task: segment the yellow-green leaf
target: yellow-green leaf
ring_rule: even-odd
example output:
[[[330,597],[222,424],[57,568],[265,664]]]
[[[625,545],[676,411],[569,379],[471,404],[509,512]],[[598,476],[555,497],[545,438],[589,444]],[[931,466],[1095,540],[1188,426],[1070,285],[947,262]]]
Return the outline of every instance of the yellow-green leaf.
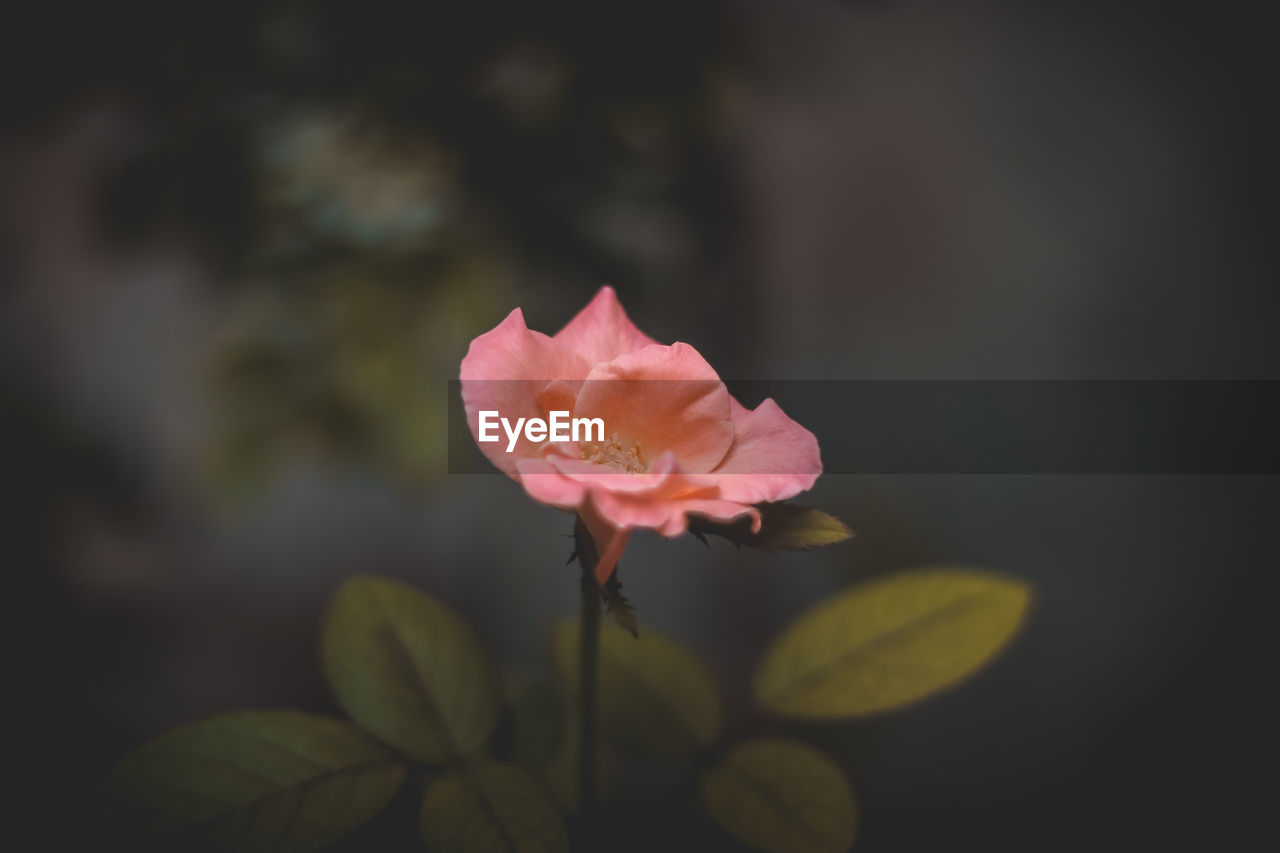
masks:
[[[108,776],[103,787],[110,815],[126,833],[165,843],[168,849],[256,850],[314,850],[330,844],[375,815],[389,802],[404,780],[405,769],[384,746],[345,721],[321,715],[282,710],[238,712],[190,724],[157,737],[126,757]]]
[[[809,718],[828,718],[868,714],[896,708],[948,687],[975,671],[1006,645],[1024,620],[1032,597],[1027,584],[987,572],[964,568],[934,567],[909,571],[855,587],[830,598],[796,620],[767,650],[754,677],[754,693],[761,706],[776,713]]]
[[[690,530],[700,538],[708,534],[719,536],[735,543],[768,551],[803,550],[834,544],[852,538],[853,532],[842,521],[820,510],[788,503],[760,504],[761,526],[759,531],[753,532],[747,519],[729,524],[718,523],[699,519],[691,519]]]
[[[567,830],[559,807],[543,784],[514,765],[490,763],[470,767],[447,775],[432,784],[425,795],[420,814],[420,831],[430,853],[552,853],[569,850]]]
[[[717,824],[740,841],[765,853],[842,853],[851,847],[857,830],[858,813],[853,794],[840,768],[821,752],[802,742],[782,739],[756,739],[735,745],[714,765],[699,775],[699,796],[704,809]]]
[[[720,730],[721,712],[717,687],[708,670],[686,647],[646,626],[636,638],[614,623],[605,622],[600,627],[598,702],[600,724],[607,735],[623,748],[648,757],[674,759],[689,757],[714,743]],[[553,633],[554,660],[561,677],[577,692],[579,629],[575,622],[558,623]]]
[[[499,717],[502,690],[499,673],[467,625],[455,613],[434,599],[401,582],[360,575],[348,581],[335,596],[324,631],[323,650],[326,673],[342,707],[358,723],[385,742],[416,760],[441,763],[482,750]]]

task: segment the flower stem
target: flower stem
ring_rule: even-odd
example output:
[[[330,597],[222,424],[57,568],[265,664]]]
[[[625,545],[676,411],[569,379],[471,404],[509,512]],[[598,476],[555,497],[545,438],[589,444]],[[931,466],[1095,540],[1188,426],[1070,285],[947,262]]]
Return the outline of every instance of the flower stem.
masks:
[[[593,540],[582,519],[577,518],[574,530],[576,553],[582,570],[580,588],[579,704],[579,806],[584,825],[590,826],[597,804],[597,772],[596,747],[599,639],[602,596],[595,574],[598,555]]]
[[[579,789],[580,812],[585,822],[589,822],[596,808],[596,727],[598,662],[601,598],[593,567],[589,567],[584,559],[581,583],[580,632],[580,693],[579,700],[580,740]]]

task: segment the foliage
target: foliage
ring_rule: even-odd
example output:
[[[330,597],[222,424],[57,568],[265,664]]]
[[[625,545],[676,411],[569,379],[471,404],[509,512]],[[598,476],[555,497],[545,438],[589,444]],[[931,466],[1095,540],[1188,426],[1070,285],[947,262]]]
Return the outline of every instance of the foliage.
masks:
[[[323,654],[326,672],[341,705],[356,722],[407,756],[427,763],[444,764],[467,758],[483,748],[497,721],[501,702],[499,675],[467,625],[439,602],[395,581],[360,575],[348,581],[335,596],[324,631]]]
[[[567,831],[557,803],[545,787],[527,773],[512,765],[487,764],[464,771],[454,772],[433,783],[423,800],[420,817],[421,834],[429,849],[443,853],[467,853],[480,850],[507,850],[513,853],[550,853],[568,849]]]
[[[318,850],[338,840],[386,807],[414,764],[446,767],[446,772],[417,773],[424,785],[419,826],[430,849],[458,853],[504,849],[517,853],[568,850],[567,831],[561,810],[547,783],[514,763],[496,763],[485,755],[504,700],[496,668],[462,619],[434,598],[390,579],[356,576],[336,593],[323,632],[324,667],[336,696],[355,723],[292,711],[245,712],[211,719],[164,734],[125,758],[108,776],[103,787],[106,804],[130,836],[172,849],[259,850]]]
[[[1030,593],[1026,585],[988,573],[956,568],[929,568],[896,575],[835,595],[798,620],[771,645],[760,664],[754,680],[754,695],[763,708],[794,717],[846,717],[888,710],[918,700],[969,675],[989,659],[1014,635],[1028,608]]]
[[[647,757],[670,760],[689,759],[714,744],[720,732],[721,711],[717,688],[707,668],[683,645],[647,627],[641,639],[632,636],[619,626],[608,622],[601,626],[600,641],[599,711],[603,730],[622,748]],[[578,688],[579,625],[566,620],[553,628],[553,661],[562,679],[576,692]]]
[[[340,704],[354,722],[294,711],[249,711],[204,720],[160,736],[124,759],[107,777],[103,793],[118,826],[134,837],[179,848],[317,850],[352,832],[388,805],[407,777],[420,786],[419,829],[428,850],[456,853],[495,850],[546,853],[570,849],[570,828],[580,822],[581,726],[572,699],[578,689],[579,625],[565,621],[552,628],[552,666],[565,691],[546,678],[509,679],[505,689],[494,665],[463,620],[442,603],[398,581],[358,575],[337,591],[322,633],[325,670]],[[853,842],[860,816],[845,770],[813,745],[752,727],[731,736],[724,732],[719,688],[706,666],[685,646],[649,626],[600,625],[597,776],[606,789],[617,762],[609,743],[634,756],[675,765],[689,774],[677,790],[737,842],[767,853],[847,850]],[[973,568],[928,567],[853,586],[802,614],[769,646],[756,670],[753,687],[761,722],[848,720],[884,712],[935,694],[977,671],[1003,649],[1026,617],[1031,595],[1024,584]],[[830,535],[822,521],[815,537]]]
[[[110,816],[123,828],[143,837],[167,839],[175,849],[210,846],[219,849],[315,849],[342,836],[384,808],[405,779],[405,766],[390,751],[354,726],[334,718],[286,710],[237,712],[195,723],[160,736],[123,760],[105,780]]]
[[[855,838],[857,810],[853,794],[839,767],[817,749],[798,741],[778,739],[752,739],[731,747],[714,765],[701,773],[699,781],[700,800],[710,816],[736,838],[756,849],[776,853],[841,853],[849,848]]]

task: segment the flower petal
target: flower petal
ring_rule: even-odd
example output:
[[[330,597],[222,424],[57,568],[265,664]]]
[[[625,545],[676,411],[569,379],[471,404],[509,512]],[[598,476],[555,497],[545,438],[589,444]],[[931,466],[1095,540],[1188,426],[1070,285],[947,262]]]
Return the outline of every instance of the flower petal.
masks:
[[[604,286],[590,303],[571,320],[552,340],[578,355],[591,365],[602,363],[655,342],[636,327],[626,315],[612,287]]]
[[[523,457],[536,457],[541,447],[521,436],[511,453],[506,452],[507,438],[499,428],[499,442],[479,442],[478,415],[479,411],[496,411],[514,425],[518,417],[546,417],[538,397],[552,382],[580,380],[589,373],[590,367],[583,359],[544,334],[527,329],[521,309],[516,308],[497,327],[473,340],[461,364],[460,375],[463,401],[469,427],[483,454],[498,468],[513,478],[517,478],[516,461]]]
[[[689,515],[696,515],[727,523],[745,517],[750,518],[753,532],[758,532],[762,518],[756,507],[708,496],[705,491],[686,497],[652,499],[621,493],[598,490],[591,492],[591,501],[600,517],[609,524],[620,529],[642,528],[655,530],[666,537],[674,537],[686,531],[689,525]]]
[[[736,401],[731,402],[735,436],[732,446],[715,471],[719,476],[720,496],[726,500],[749,504],[784,500],[811,488],[823,469],[817,439],[811,432],[787,416],[771,398],[765,400],[754,410],[748,410]]]
[[[575,509],[584,502],[587,490],[585,486],[561,474],[544,459],[523,458],[516,461],[519,479],[528,494],[536,500],[561,509]]]
[[[682,471],[695,474],[709,473],[721,462],[732,444],[734,431],[730,408],[731,398],[721,379],[694,348],[680,342],[670,346],[650,345],[593,368],[579,391],[574,417],[603,418],[605,436],[618,435],[625,442],[637,442],[642,460],[653,462],[666,451],[673,453]]]
[[[758,533],[762,524],[761,512],[755,507],[727,500],[703,499],[694,499],[685,502],[683,508],[686,514],[701,516],[717,522],[729,523],[744,517],[749,517],[751,521],[751,529],[753,533]]]
[[[560,453],[548,453],[544,457],[554,470],[590,489],[637,496],[669,498],[680,494],[699,493],[715,493],[717,478],[713,475],[686,475],[679,471],[674,455],[667,451],[645,473],[628,473]]]
[[[637,498],[625,494],[594,489],[591,493],[591,500],[600,516],[612,526],[622,529],[644,528],[656,530],[664,536],[673,537],[685,531],[688,525],[682,506],[682,500],[654,500],[643,497]]]

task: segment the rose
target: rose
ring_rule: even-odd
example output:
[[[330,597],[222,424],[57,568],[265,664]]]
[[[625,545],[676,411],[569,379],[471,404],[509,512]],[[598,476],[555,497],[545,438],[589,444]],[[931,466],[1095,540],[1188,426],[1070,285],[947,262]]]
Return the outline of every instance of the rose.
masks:
[[[690,515],[724,523],[747,517],[758,532],[762,518],[755,504],[785,500],[811,487],[822,470],[815,436],[786,415],[771,398],[750,411],[735,400],[709,364],[687,343],[659,344],[637,329],[624,312],[612,288],[606,287],[554,337],[528,329],[518,307],[500,325],[473,340],[460,368],[463,404],[473,436],[478,439],[479,412],[488,410],[509,418],[542,418],[557,410],[604,421],[605,441],[536,443],[521,435],[508,452],[506,442],[477,442],[486,457],[540,502],[580,514],[598,548],[597,580],[604,584],[616,566],[632,530],[650,528],[670,538],[688,530]]]

